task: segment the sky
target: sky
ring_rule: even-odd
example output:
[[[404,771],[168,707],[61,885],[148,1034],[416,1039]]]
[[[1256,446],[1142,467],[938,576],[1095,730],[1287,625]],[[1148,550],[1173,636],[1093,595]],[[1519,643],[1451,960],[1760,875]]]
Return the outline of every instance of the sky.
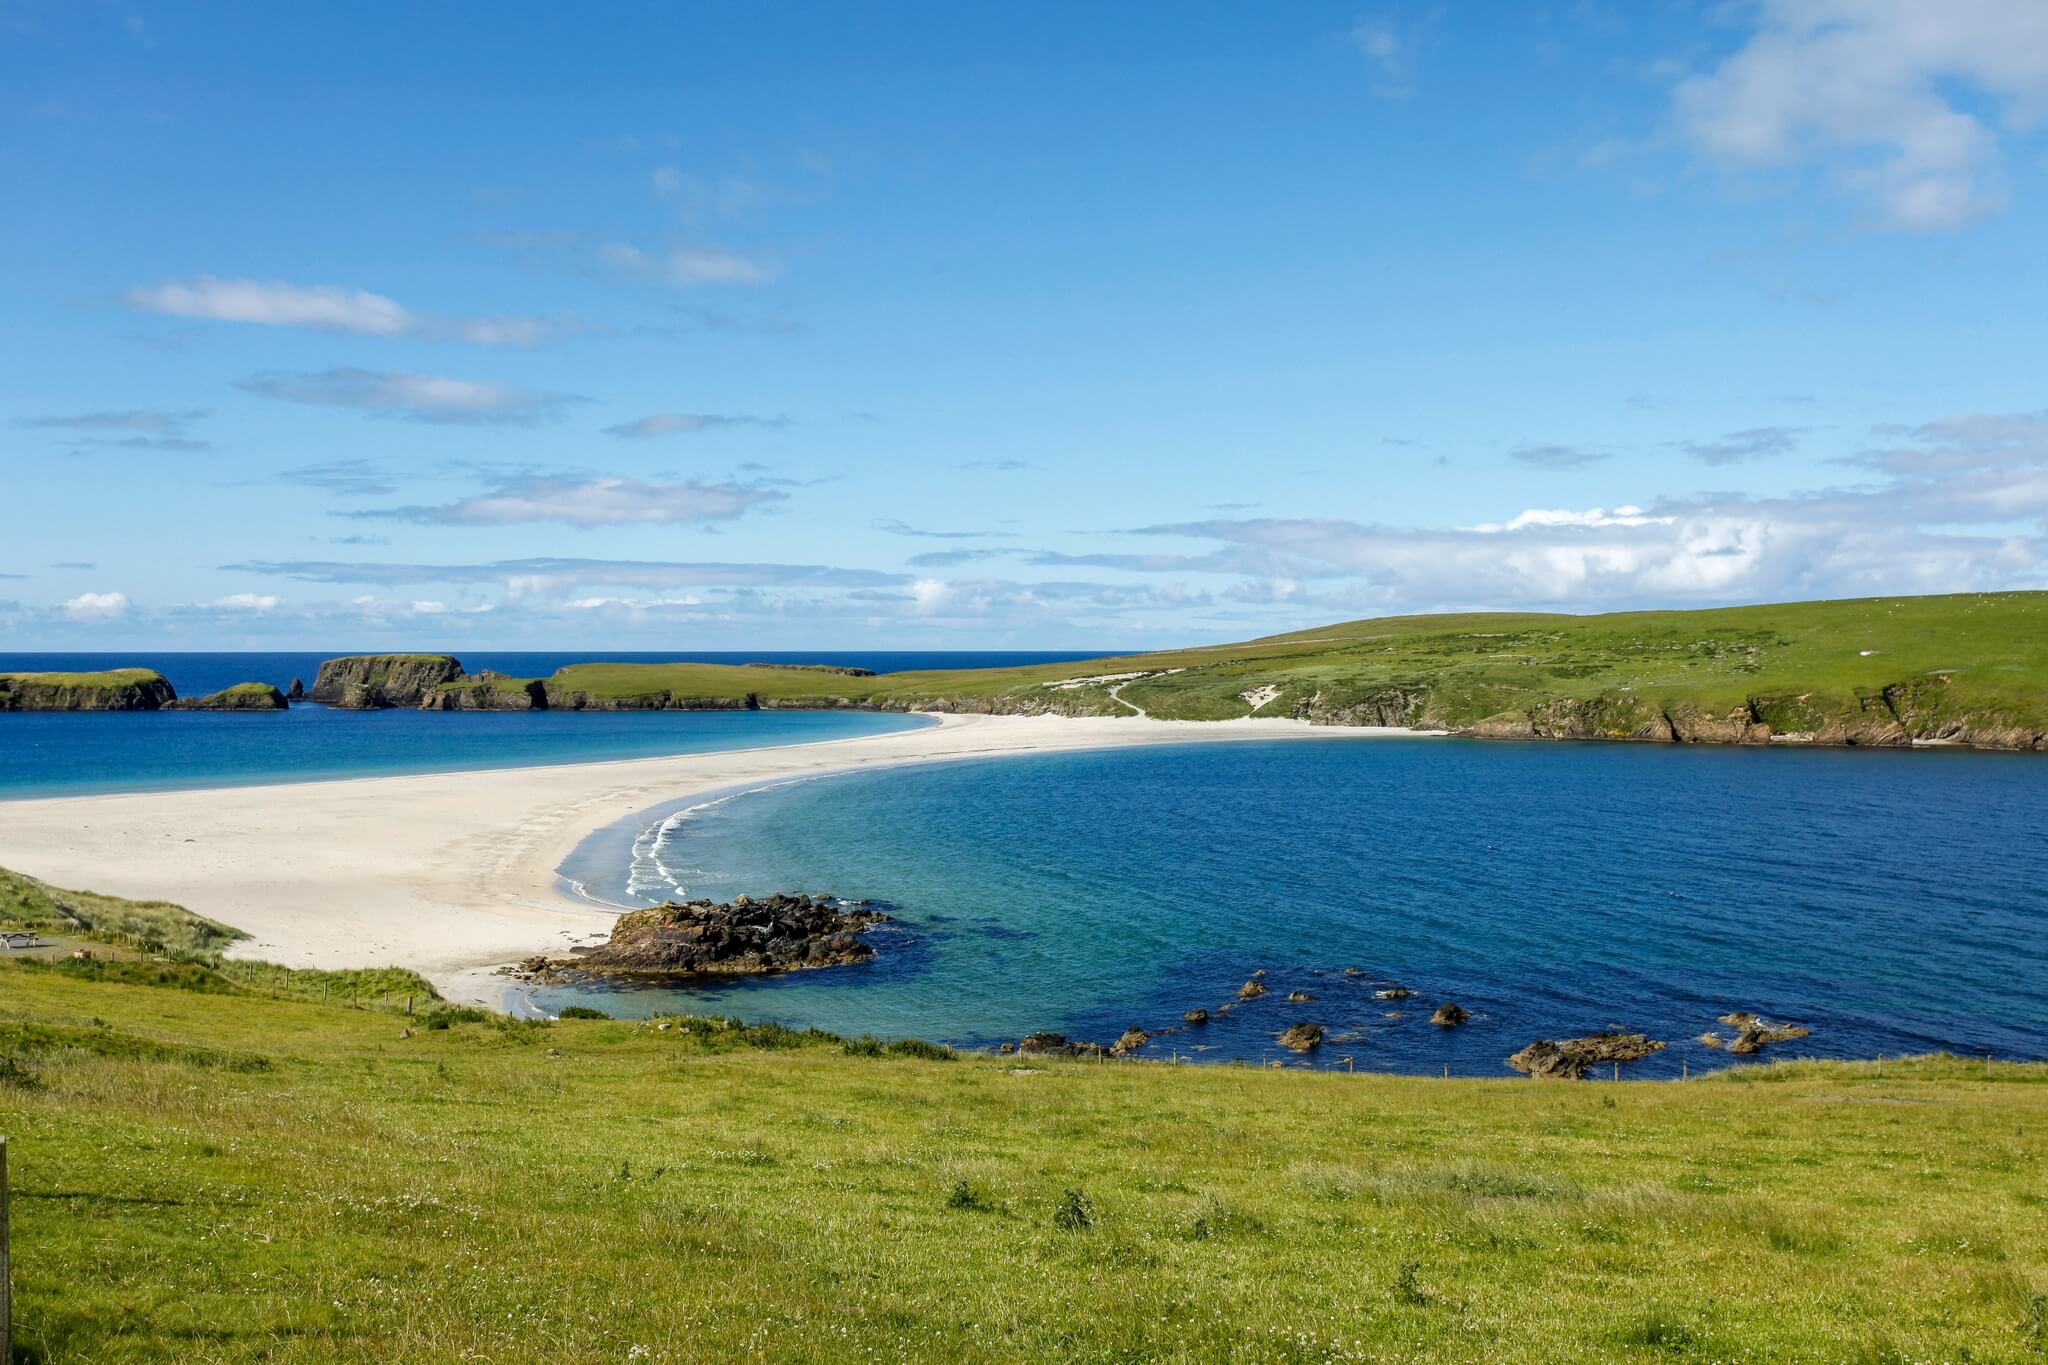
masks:
[[[1583,611],[2048,586],[2048,5],[2037,0],[1296,4],[156,4],[0,0],[0,625],[4,650],[431,648],[1142,648],[1236,639],[1365,616],[1484,608]]]

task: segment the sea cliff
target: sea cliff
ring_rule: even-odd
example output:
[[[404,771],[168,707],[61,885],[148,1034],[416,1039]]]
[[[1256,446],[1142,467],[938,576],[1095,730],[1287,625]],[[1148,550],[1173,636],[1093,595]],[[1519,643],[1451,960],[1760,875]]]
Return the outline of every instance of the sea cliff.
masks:
[[[161,709],[176,700],[175,690],[163,675],[151,669],[136,668],[84,673],[37,672],[31,673],[0,673],[0,711],[143,711]]]

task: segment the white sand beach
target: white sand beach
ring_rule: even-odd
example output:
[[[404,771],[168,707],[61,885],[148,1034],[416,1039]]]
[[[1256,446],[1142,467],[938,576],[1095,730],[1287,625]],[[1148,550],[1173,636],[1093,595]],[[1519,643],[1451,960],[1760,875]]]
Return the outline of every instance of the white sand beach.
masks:
[[[498,1004],[487,968],[607,933],[612,913],[574,900],[559,889],[556,870],[586,835],[640,811],[703,793],[827,772],[1022,753],[1166,743],[1313,737],[1326,740],[1414,734],[1400,730],[1318,728],[1283,718],[1193,723],[1121,718],[943,716],[935,726],[877,736],[780,747],[594,763],[184,791],[66,797],[0,803],[0,865],[64,887],[174,902],[252,934],[234,953],[297,967],[405,966],[418,970],[452,998]]]

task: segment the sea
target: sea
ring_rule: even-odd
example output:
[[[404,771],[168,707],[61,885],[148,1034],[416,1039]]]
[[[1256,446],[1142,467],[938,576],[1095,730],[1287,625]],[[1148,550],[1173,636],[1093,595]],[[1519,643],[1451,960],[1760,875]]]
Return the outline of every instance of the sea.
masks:
[[[423,713],[405,709],[354,713],[308,704],[281,713],[19,713],[0,715],[0,799],[301,781],[567,763],[782,745],[890,732],[930,723],[918,717],[832,712]],[[525,677],[549,675],[564,665],[585,662],[819,663],[891,672],[931,669],[1007,667],[1097,657],[1094,653],[967,651],[862,651],[795,653],[614,653],[480,652],[463,654],[464,667]],[[124,667],[155,667],[183,697],[201,695],[245,681],[312,685],[322,659],[345,653],[0,653],[0,671],[93,671]]]
[[[1505,1057],[1530,1041],[1611,1029],[1642,1032],[1669,1045],[1621,1074],[1664,1078],[1756,1063],[1700,1041],[1736,1009],[1813,1030],[1763,1056],[1868,1058],[1939,1050],[2009,1059],[2048,1058],[2048,760],[2029,754],[1332,737],[1015,756],[816,777],[678,801],[592,834],[561,868],[565,890],[621,908],[681,897],[805,891],[880,901],[893,918],[870,934],[878,954],[867,964],[706,985],[521,988],[529,1010],[588,1003],[623,1018],[687,1011],[985,1048],[1043,1029],[1106,1043],[1134,1024],[1156,1035],[1146,1057],[1434,1074],[1507,1075]],[[7,797],[464,769],[739,748],[868,734],[925,723],[916,717],[845,712],[354,713],[308,705],[280,714],[145,713],[0,715],[0,821]],[[189,694],[244,680],[312,679],[317,655],[10,656],[0,669],[153,665]],[[647,658],[823,662],[892,670],[1031,662],[1082,655],[643,655]],[[529,676],[587,656],[478,654],[465,664]],[[1304,1057],[1279,1048],[1276,1035],[1296,1021],[1323,1024],[1326,1043]],[[1458,1029],[1432,1027],[1429,1014],[1448,1000],[1472,1013]],[[1251,979],[1266,993],[1237,1002]]]
[[[2021,754],[1414,739],[1289,740],[1035,755],[823,777],[693,801],[593,835],[562,870],[590,898],[631,906],[677,897],[804,891],[883,901],[893,920],[870,934],[878,955],[866,964],[686,988],[542,987],[532,1001],[549,1012],[576,1002],[628,1017],[682,1010],[985,1048],[1043,1029],[1107,1044],[1134,1025],[1156,1034],[1145,1057],[1456,1075],[1509,1075],[1504,1058],[1530,1041],[1618,1028],[1669,1044],[1622,1075],[1672,1078],[1755,1061],[1700,1042],[1732,1010],[1810,1027],[1809,1038],[1772,1045],[1761,1058],[1866,1058],[1941,1050],[2003,1058],[2048,1058],[2048,760]],[[1328,1041],[1306,1058],[1277,1046],[1276,1034],[1301,1020],[1324,1024]],[[1455,1030],[1428,1022],[1445,1000],[1472,1014]],[[1257,978],[1267,993],[1239,1004],[1239,988]],[[1181,1025],[1195,1008],[1211,1011],[1207,1025]]]

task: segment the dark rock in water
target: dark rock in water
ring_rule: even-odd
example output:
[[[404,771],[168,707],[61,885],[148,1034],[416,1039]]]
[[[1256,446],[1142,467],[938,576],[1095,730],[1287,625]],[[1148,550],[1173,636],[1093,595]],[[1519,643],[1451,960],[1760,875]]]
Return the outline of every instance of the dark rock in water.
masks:
[[[1469,1019],[1469,1012],[1452,1002],[1447,1001],[1438,1007],[1432,1016],[1430,1022],[1439,1027],[1450,1028],[1460,1026]]]
[[[1299,989],[1290,991],[1286,999],[1291,1003],[1306,1003],[1314,1001],[1316,997],[1308,991]]]
[[[1347,977],[1355,977],[1365,975],[1364,969],[1353,966],[1348,966],[1343,969],[1343,974]]]
[[[1698,1042],[1709,1048],[1718,1049],[1724,1047],[1724,1041],[1717,1033],[1710,1031],[1700,1035]]]
[[[1319,1023],[1300,1023],[1292,1026],[1280,1035],[1279,1041],[1282,1046],[1298,1052],[1307,1052],[1321,1045],[1325,1037],[1325,1028]]]
[[[1267,989],[1263,983],[1257,980],[1249,980],[1241,986],[1237,994],[1240,1000],[1253,998],[1267,994]]]
[[[292,677],[286,693],[288,700],[293,701],[303,700],[305,696],[305,690],[303,682],[299,677]]]
[[[1646,1035],[1608,1032],[1563,1041],[1537,1040],[1508,1058],[1506,1064],[1535,1078],[1581,1079],[1596,1065],[1638,1060],[1664,1048],[1666,1043],[1647,1039]]]
[[[1110,1048],[1112,1055],[1125,1056],[1145,1046],[1150,1040],[1149,1035],[1142,1029],[1136,1026],[1129,1026]]]
[[[1187,1011],[1183,1016],[1184,1024],[1191,1026],[1204,1025],[1210,1020],[1209,1010],[1198,1008]]]
[[[1375,991],[1375,998],[1383,1000],[1400,1000],[1409,998],[1415,994],[1413,990],[1397,985]]]
[[[1070,1041],[1063,1035],[1051,1032],[1039,1032],[1027,1036],[1016,1045],[1016,1052],[1024,1055],[1098,1057],[1110,1055],[1112,1050],[1099,1044],[1085,1041]]]
[[[1727,1050],[1733,1054],[1748,1055],[1758,1053],[1768,1044],[1810,1036],[1811,1030],[1802,1026],[1773,1024],[1752,1013],[1739,1011],[1721,1016],[1720,1021],[1737,1030],[1737,1036],[1727,1044]]]
[[[778,894],[758,900],[742,895],[728,905],[711,901],[673,902],[619,916],[608,942],[572,958],[553,961],[551,968],[595,972],[668,975],[770,973],[859,962],[871,958],[875,950],[858,936],[889,916],[869,909],[844,907],[832,899]]]
[[[463,677],[461,663],[449,655],[392,654],[343,657],[322,662],[309,696],[311,700],[349,709],[371,709],[417,706],[435,688]]]

